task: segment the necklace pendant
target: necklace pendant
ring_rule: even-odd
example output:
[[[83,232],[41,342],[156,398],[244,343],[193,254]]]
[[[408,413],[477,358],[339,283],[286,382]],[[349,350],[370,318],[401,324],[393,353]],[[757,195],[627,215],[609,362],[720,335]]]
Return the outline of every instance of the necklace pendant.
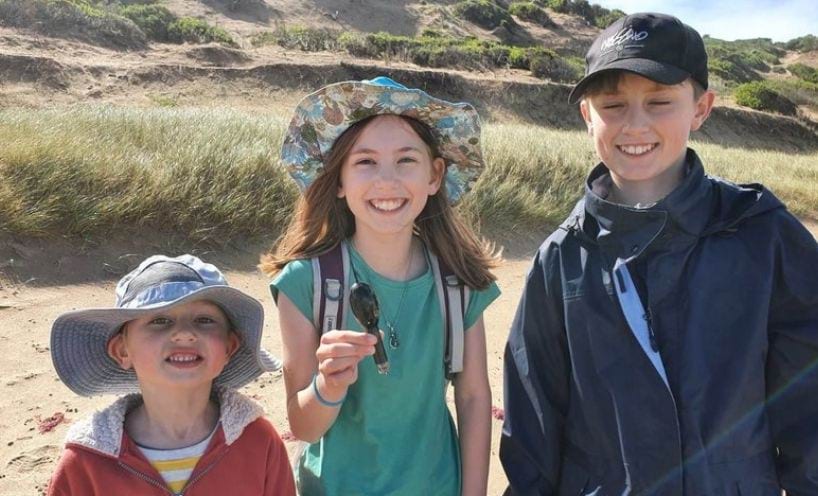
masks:
[[[391,349],[395,349],[399,348],[400,344],[399,338],[397,332],[392,324],[388,324],[389,330],[389,342]]]

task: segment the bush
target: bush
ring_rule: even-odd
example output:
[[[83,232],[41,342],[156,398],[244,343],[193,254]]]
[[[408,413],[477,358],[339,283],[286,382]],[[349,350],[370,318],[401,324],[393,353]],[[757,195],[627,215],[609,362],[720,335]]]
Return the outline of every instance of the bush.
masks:
[[[734,42],[727,42],[713,38],[705,37],[705,44],[708,54],[708,67],[711,73],[726,81],[738,83],[757,81],[763,79],[757,72],[769,72],[772,66],[779,63],[780,50],[772,45],[770,41],[765,39],[753,40],[741,40]]]
[[[574,82],[582,77],[582,70],[578,71],[575,65],[560,56],[553,51],[545,48],[535,47],[528,50],[529,65],[529,69],[535,76],[549,79],[560,82]]]
[[[255,46],[263,45],[273,43],[289,49],[299,49],[303,51],[329,51],[336,50],[340,47],[339,40],[341,34],[339,31],[327,29],[314,29],[299,25],[288,27],[281,25],[276,28],[273,32],[266,32],[256,35],[251,39],[251,43]]]
[[[787,69],[791,73],[797,77],[805,81],[818,84],[818,69],[801,63],[797,63],[788,66]]]
[[[147,45],[147,40],[143,32],[130,20],[119,15],[114,11],[99,4],[85,0],[0,0],[0,25],[19,28],[27,28],[48,36],[76,39],[106,47],[117,49],[144,49]]]
[[[166,8],[162,6],[153,4],[134,4],[123,7],[119,10],[120,14],[134,22],[145,34],[150,39],[161,42],[167,42],[171,41],[170,32],[170,27],[178,18]]]
[[[803,105],[811,108],[814,112],[818,112],[818,84],[804,80],[795,78],[781,79],[769,80],[765,82],[767,86],[796,105]]]
[[[794,104],[761,81],[757,81],[739,85],[735,88],[734,93],[736,104],[758,110],[775,112],[787,115],[795,115],[797,110]]]
[[[509,13],[491,0],[466,0],[458,3],[453,8],[455,14],[486,29],[493,29],[502,26],[509,28],[515,25],[515,24]]]
[[[341,49],[356,57],[368,57],[372,58],[377,57],[377,54],[371,53],[366,41],[366,37],[360,33],[352,32],[344,32],[339,37],[338,41]]]
[[[784,46],[789,50],[794,50],[799,52],[803,52],[812,51],[818,50],[818,37],[814,35],[807,35],[802,37],[796,38],[789,41]]]
[[[538,24],[544,27],[554,27],[555,25],[546,12],[539,6],[532,2],[513,2],[509,5],[508,12],[512,15],[524,20]]]
[[[623,11],[618,9],[613,10],[602,14],[598,16],[594,19],[594,25],[601,29],[605,29],[616,21],[625,16],[627,14]]]
[[[587,21],[588,23],[597,27],[604,28],[626,14],[623,11],[616,9],[612,11],[602,7],[597,4],[591,4],[586,0],[547,0],[546,5],[553,10],[560,13],[571,14],[581,17]]]
[[[224,29],[213,26],[202,20],[188,17],[182,17],[168,26],[168,33],[170,41],[181,43],[201,43],[218,42],[233,46],[237,46],[233,39]]]

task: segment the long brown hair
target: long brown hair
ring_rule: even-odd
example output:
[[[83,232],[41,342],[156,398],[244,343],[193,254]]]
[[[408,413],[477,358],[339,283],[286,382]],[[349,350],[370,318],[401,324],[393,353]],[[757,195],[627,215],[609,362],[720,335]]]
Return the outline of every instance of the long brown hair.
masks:
[[[380,115],[376,115],[355,123],[337,138],[324,164],[324,169],[301,196],[289,225],[274,250],[262,256],[259,267],[267,276],[273,276],[279,272],[292,260],[312,258],[328,251],[355,233],[355,220],[344,199],[337,197],[342,165],[353,146],[367,125]],[[500,261],[493,244],[478,236],[452,207],[447,198],[444,178],[437,193],[429,197],[425,206],[415,221],[415,232],[437,256],[443,260],[465,284],[476,289],[484,289],[497,279],[489,270],[497,267]],[[441,156],[435,136],[427,125],[413,118],[398,116],[408,124],[427,146],[433,159]]]

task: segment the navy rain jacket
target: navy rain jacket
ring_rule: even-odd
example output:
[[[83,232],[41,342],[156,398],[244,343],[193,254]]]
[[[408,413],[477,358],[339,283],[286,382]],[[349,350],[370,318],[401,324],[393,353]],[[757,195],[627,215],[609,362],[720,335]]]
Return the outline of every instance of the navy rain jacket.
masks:
[[[566,222],[541,245],[530,270],[505,351],[505,413],[500,456],[510,484],[507,494],[576,496],[641,495],[682,496],[774,496],[786,488],[788,496],[818,496],[818,247],[813,237],[770,192],[759,185],[738,186],[706,176],[697,155],[688,149],[686,178],[670,195],[649,209],[628,208],[605,201],[593,190],[611,179],[602,163],[589,175],[584,196]],[[646,305],[641,326],[650,324],[652,347],[646,348],[628,322],[616,285],[624,282],[615,267],[633,268],[636,263],[644,266],[640,299]],[[661,358],[652,363],[649,351],[655,349]]]

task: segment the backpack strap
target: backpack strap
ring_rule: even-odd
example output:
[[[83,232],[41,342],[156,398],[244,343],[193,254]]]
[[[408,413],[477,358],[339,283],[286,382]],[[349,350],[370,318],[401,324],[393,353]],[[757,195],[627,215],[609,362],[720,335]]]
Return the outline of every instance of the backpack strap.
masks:
[[[342,242],[323,254],[311,259],[313,271],[313,316],[314,324],[321,334],[338,329],[343,325],[345,309],[349,294],[349,253],[345,242]]]
[[[435,284],[441,310],[444,316],[444,366],[447,379],[452,380],[456,374],[463,371],[464,341],[464,316],[469,298],[469,290],[467,286],[461,283],[459,279],[443,260],[439,259],[435,254],[429,252],[429,258],[435,278]]]
[[[313,312],[314,322],[321,334],[339,328],[343,325],[345,312],[348,307],[349,293],[350,262],[348,248],[345,241],[325,253],[311,259],[313,271]],[[434,276],[439,305],[444,318],[444,366],[447,379],[452,380],[456,374],[463,371],[464,343],[464,318],[469,298],[469,289],[444,262],[431,252],[427,251]]]

